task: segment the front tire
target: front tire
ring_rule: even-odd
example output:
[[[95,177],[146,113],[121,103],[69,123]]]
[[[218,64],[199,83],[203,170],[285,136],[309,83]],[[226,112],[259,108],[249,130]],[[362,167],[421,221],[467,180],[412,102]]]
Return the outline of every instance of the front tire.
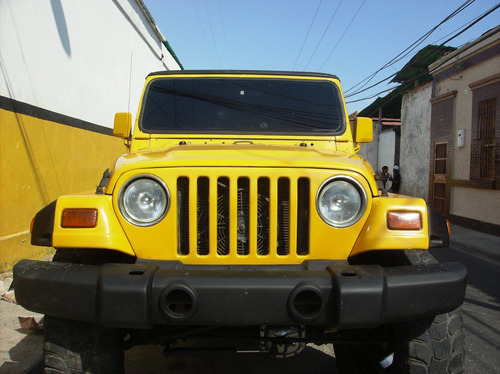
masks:
[[[43,358],[45,367],[44,374],[68,374],[87,373],[91,374],[124,373],[124,336],[121,330],[108,328],[101,325],[49,316],[45,316],[44,329],[45,333]],[[133,257],[112,251],[89,249],[58,249],[53,259],[54,262],[60,262],[99,265],[107,263],[130,263],[134,261]]]
[[[346,343],[341,343],[334,347],[338,367],[341,373],[354,374],[358,373],[427,374],[457,374],[462,373],[465,354],[465,343],[462,319],[459,310],[425,319],[382,326],[376,329],[356,330],[347,330],[343,332]],[[412,250],[401,253],[405,263],[423,265],[437,262],[429,252]]]
[[[124,357],[122,345],[123,337],[118,330],[108,328],[95,324],[74,321],[46,316],[45,323],[44,351],[43,356],[46,374],[65,374],[88,373],[100,374],[109,373],[123,373]]]
[[[349,339],[360,341],[359,343],[352,343],[340,344],[334,347],[337,365],[341,373],[375,373],[442,374],[457,374],[463,372],[464,352],[464,337],[461,317],[458,311],[440,315],[432,319],[390,325],[373,331],[353,332],[345,333]],[[373,342],[370,344],[364,343],[359,340]],[[382,340],[384,344],[380,346],[376,345]]]

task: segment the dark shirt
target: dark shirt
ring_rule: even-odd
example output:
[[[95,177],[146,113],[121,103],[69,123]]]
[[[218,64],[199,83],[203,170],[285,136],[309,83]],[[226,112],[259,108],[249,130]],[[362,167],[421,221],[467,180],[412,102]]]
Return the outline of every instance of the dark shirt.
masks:
[[[394,175],[391,179],[392,182],[391,189],[394,192],[398,192],[400,187],[401,180],[401,176],[398,174],[399,175]]]

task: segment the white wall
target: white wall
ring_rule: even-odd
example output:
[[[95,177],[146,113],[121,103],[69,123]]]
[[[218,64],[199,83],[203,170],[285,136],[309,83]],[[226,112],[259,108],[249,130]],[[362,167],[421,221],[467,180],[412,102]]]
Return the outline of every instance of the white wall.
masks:
[[[402,176],[401,193],[412,196],[428,199],[430,159],[430,129],[431,107],[430,99],[432,92],[432,83],[427,83],[403,94],[401,113],[402,126],[401,131],[400,165]]]
[[[378,151],[379,135],[381,131],[382,125],[378,121],[374,120],[373,123],[373,138],[372,142],[368,143],[362,143],[360,151],[359,150],[358,155],[365,158],[371,165],[375,172],[380,171],[377,167],[378,163]]]
[[[149,72],[161,70],[179,69],[178,65],[162,43],[162,35],[141,9],[142,2],[133,0],[0,0],[0,95],[106,127],[112,127],[114,113],[120,111],[131,111],[135,116],[145,77]]]
[[[395,131],[391,129],[392,130],[385,130],[379,134],[378,159],[378,171],[380,171],[384,165],[389,167],[389,173],[393,174],[392,173],[392,169],[394,165],[395,155],[395,148],[396,136]]]

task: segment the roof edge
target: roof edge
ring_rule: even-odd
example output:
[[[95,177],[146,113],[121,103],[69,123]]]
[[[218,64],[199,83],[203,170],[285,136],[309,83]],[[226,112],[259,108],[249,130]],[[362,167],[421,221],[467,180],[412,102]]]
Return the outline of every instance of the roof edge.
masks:
[[[184,70],[184,68],[182,64],[175,53],[173,49],[167,40],[166,39],[162,41],[162,42],[168,51],[179,66],[182,69],[180,70]]]
[[[233,74],[256,75],[281,75],[300,76],[313,77],[335,79],[340,80],[337,76],[330,74],[325,73],[307,72],[284,71],[260,70],[184,70],[180,73],[179,71],[160,71],[152,72],[147,76],[164,75],[174,75],[179,74],[188,75],[211,74],[217,74],[226,75]]]

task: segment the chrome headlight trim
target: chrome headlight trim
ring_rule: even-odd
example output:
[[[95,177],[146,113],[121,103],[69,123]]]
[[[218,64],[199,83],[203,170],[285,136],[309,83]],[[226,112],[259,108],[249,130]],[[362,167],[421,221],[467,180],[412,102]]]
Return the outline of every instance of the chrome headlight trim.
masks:
[[[118,196],[118,204],[120,212],[126,221],[136,226],[145,227],[153,226],[162,220],[168,212],[170,205],[170,193],[168,188],[164,182],[159,178],[150,174],[140,174],[129,179],[122,187]],[[133,185],[143,180],[146,181],[151,181],[157,184],[158,188],[163,200],[164,206],[158,214],[154,214],[151,218],[142,220],[132,213],[130,207],[127,206],[125,201],[126,197],[126,194]]]
[[[367,194],[361,183],[352,177],[344,175],[338,175],[330,178],[323,182],[318,191],[316,197],[316,209],[318,214],[325,223],[333,227],[339,228],[343,228],[351,226],[357,222],[362,217],[366,210],[367,202]],[[359,196],[359,209],[347,219],[339,220],[334,220],[327,217],[323,214],[321,207],[321,199],[323,198],[326,191],[339,181],[348,183],[348,186],[352,186],[357,192]]]

